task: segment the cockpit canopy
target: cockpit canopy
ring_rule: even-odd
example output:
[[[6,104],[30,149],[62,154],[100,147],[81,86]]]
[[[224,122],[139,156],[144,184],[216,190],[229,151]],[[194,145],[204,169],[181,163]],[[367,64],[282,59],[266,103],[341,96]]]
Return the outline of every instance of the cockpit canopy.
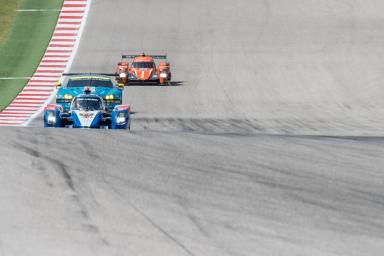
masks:
[[[78,96],[74,98],[71,104],[71,110],[75,110],[90,111],[104,110],[104,104],[101,98],[97,96],[93,95],[91,96]]]
[[[139,62],[133,62],[132,65],[133,68],[148,68],[152,69],[155,68],[155,63],[153,62],[137,61]]]

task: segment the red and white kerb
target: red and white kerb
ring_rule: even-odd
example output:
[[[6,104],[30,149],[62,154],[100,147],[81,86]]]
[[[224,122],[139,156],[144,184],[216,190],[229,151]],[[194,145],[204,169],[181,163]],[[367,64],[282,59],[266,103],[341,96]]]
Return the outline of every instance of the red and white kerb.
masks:
[[[62,8],[52,37],[41,61],[34,74],[22,90],[8,107],[3,110],[0,114],[0,126],[20,126],[28,124],[31,120],[39,114],[45,106],[53,99],[56,90],[55,86],[57,81],[60,79],[63,72],[67,72],[69,69],[77,49],[90,4],[91,0],[64,0]]]

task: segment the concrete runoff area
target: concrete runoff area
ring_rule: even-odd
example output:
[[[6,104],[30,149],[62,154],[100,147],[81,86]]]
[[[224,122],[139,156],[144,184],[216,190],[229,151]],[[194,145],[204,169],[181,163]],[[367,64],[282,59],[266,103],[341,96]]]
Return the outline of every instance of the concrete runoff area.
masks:
[[[1,128],[2,173],[0,177],[2,201],[0,247],[3,254],[110,255],[381,255],[384,248],[383,125],[383,51],[384,28],[382,24],[384,3],[377,0],[335,1],[296,0],[184,1],[173,0],[157,1],[94,0],[72,72],[112,72],[122,53],[167,53],[172,66],[174,86],[129,86],[124,89],[124,102],[132,105],[132,131],[43,129],[41,117],[28,128]]]

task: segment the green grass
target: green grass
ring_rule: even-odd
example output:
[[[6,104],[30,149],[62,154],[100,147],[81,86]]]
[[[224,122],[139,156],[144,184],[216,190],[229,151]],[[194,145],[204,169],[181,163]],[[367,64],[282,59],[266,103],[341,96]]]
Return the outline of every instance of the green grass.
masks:
[[[0,48],[0,77],[29,77],[33,74],[41,59],[48,44],[55,26],[59,13],[58,11],[46,11],[44,12],[17,12],[14,21],[9,28],[5,36],[4,41]],[[0,80],[0,110],[4,109],[17,95],[22,89],[27,81],[25,80]],[[18,9],[50,9],[57,10],[61,8],[63,0],[19,0]],[[0,0],[0,3],[5,2],[13,2],[16,0]],[[5,7],[3,3],[0,7],[2,13]]]
[[[16,15],[15,9],[16,11],[17,7],[21,0],[0,0],[0,7],[1,5],[0,12],[0,45],[3,43],[4,37],[10,27]]]

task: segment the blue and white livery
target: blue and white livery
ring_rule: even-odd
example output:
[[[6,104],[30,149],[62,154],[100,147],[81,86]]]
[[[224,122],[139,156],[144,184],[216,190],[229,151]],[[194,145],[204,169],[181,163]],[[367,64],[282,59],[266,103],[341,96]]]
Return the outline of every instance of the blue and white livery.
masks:
[[[82,94],[74,97],[71,103],[69,112],[65,111],[61,105],[53,104],[49,104],[44,110],[44,127],[62,127],[85,128],[98,128],[121,129],[130,129],[130,109],[129,105],[118,105],[114,107],[111,113],[107,112],[104,101],[99,95],[91,94],[89,90],[85,90],[86,94]]]

